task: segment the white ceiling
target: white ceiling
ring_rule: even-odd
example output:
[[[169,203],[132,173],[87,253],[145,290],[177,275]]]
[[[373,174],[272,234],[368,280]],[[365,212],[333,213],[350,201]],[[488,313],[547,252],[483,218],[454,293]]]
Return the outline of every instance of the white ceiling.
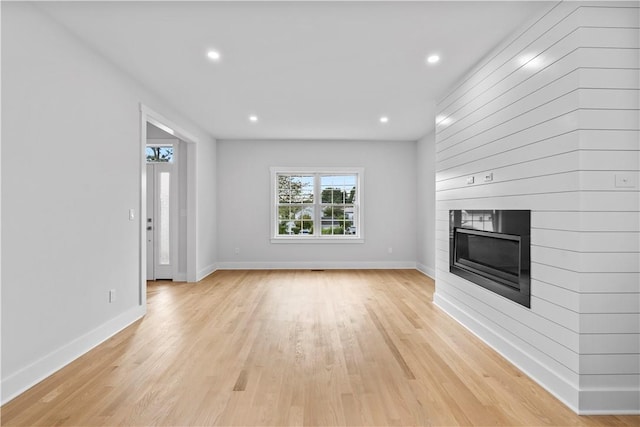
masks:
[[[179,111],[219,139],[323,139],[416,140],[433,128],[435,102],[475,64],[505,38],[550,8],[553,3],[543,1],[453,2],[439,1],[417,2],[211,2],[54,2],[39,3],[41,8],[98,52],[166,100]],[[221,60],[215,64],[206,58],[206,50],[214,48],[222,54]],[[436,52],[443,58],[438,65],[426,65],[425,57]],[[250,114],[256,114],[260,119],[254,124],[247,119]],[[389,123],[383,125],[378,120],[381,115],[389,116]]]

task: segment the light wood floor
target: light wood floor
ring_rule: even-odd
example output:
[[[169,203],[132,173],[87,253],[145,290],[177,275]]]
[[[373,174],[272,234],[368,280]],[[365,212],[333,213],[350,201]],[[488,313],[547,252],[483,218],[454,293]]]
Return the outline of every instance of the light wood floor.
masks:
[[[3,425],[439,425],[578,425],[639,426],[640,417],[579,417],[432,304],[433,282],[414,270],[372,271],[219,271],[197,284],[154,283],[149,285],[146,317],[1,408]]]

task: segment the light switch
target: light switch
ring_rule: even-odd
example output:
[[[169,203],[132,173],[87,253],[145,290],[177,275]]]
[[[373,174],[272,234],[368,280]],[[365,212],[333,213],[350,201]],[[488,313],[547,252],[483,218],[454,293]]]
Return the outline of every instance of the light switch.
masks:
[[[484,182],[489,182],[493,181],[493,174],[492,172],[490,173],[485,174],[484,178]]]
[[[470,176],[472,177],[468,177],[466,182],[468,183],[466,184],[473,184],[475,180],[474,181],[474,176]]]
[[[129,209],[129,220],[132,221],[135,219],[135,209]]]

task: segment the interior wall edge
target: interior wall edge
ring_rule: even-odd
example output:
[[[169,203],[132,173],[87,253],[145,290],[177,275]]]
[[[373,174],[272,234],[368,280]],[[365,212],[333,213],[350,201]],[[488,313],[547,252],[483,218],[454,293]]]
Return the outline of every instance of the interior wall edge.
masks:
[[[431,268],[424,264],[418,262],[417,264],[416,262],[416,270],[417,270],[426,276],[432,279],[433,280],[435,280],[436,274],[436,273],[435,269]]]
[[[208,276],[214,273],[218,268],[217,263],[213,263],[199,270],[198,271],[197,276],[195,281],[198,282],[202,280]]]

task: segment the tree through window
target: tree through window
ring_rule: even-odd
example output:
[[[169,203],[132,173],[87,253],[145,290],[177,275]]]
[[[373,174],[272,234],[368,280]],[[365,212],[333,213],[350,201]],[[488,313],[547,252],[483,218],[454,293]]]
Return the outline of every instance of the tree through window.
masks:
[[[173,162],[173,146],[157,146],[147,145],[145,150],[146,158],[147,163],[158,162]]]

